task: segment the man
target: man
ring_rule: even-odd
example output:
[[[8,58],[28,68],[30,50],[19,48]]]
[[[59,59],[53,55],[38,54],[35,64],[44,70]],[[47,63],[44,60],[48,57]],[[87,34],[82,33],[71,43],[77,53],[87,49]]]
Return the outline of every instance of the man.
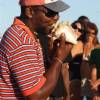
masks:
[[[61,66],[65,58],[66,58],[72,47],[72,44],[68,43],[67,42],[67,46],[65,42],[64,34],[61,35],[59,43],[55,51],[55,54],[51,62],[50,68],[46,74],[44,76],[45,71],[44,68],[43,57],[41,47],[36,35],[38,32],[42,34],[41,32],[49,33],[52,28],[52,26],[59,18],[59,17],[58,13],[68,8],[69,6],[63,2],[59,0],[20,0],[21,10],[21,15],[15,19],[13,23],[10,28],[6,31],[1,41],[0,46],[0,99],[5,100],[26,100],[24,99],[31,100],[43,100],[47,98],[53,90],[55,86],[61,70]]]

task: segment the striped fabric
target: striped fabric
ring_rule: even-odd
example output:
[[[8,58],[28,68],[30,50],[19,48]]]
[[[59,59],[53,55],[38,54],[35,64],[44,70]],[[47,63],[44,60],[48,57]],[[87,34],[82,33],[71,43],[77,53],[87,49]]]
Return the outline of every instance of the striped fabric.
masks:
[[[35,39],[30,36],[31,32],[30,33],[26,33],[30,31],[29,30],[27,27],[23,28],[21,27],[25,25],[19,20],[17,18],[14,22],[14,23],[18,22],[18,23],[10,27],[4,35],[1,41],[0,46],[0,100],[25,100],[25,96],[29,95],[35,92],[42,87],[45,81],[45,79],[43,76],[44,72],[45,72],[44,68],[43,57],[41,47],[38,40]],[[21,25],[18,25],[19,24]]]

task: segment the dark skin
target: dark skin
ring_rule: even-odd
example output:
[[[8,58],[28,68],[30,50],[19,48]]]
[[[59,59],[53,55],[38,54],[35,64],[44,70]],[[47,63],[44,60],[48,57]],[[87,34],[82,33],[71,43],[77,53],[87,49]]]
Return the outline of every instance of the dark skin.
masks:
[[[62,66],[61,62],[60,62],[56,59],[54,58],[56,57],[62,61],[64,61],[65,57],[66,58],[72,47],[72,44],[68,43],[66,45],[64,35],[63,33],[60,38],[59,44],[59,48],[58,45],[55,51],[55,54],[51,65],[49,70],[48,71],[45,75],[46,79],[46,82],[44,84],[39,90],[32,94],[28,96],[27,95],[27,100],[44,100],[50,95],[54,88],[57,82],[59,75],[61,71],[61,64]],[[51,17],[47,17],[44,11],[40,10],[37,9],[39,8],[44,9],[44,7],[42,6],[35,6],[33,7],[26,7],[25,10],[24,14],[20,14],[22,15],[18,18],[20,19],[26,24],[33,33],[33,36],[36,37],[34,33],[35,32],[42,32],[42,31],[46,33],[49,33],[51,29],[50,26],[56,22],[59,18],[59,16],[57,15]]]

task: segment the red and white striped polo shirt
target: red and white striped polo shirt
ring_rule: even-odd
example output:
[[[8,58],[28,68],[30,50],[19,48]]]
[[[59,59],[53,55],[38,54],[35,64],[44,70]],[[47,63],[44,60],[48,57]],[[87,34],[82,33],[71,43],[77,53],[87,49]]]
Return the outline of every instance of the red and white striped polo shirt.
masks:
[[[0,100],[24,100],[25,98],[25,96],[27,96],[35,92],[40,89],[43,85],[46,79],[45,78],[43,75],[45,71],[44,68],[43,57],[41,48],[40,44],[38,40],[34,38],[30,30],[25,25],[25,24],[16,18],[13,24],[5,33],[0,44]]]

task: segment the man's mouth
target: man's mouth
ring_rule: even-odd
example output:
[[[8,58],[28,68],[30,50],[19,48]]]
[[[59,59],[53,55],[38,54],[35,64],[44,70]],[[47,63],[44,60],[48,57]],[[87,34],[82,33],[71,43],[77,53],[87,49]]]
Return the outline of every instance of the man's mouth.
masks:
[[[54,25],[50,25],[48,26],[49,34],[51,34],[53,29],[54,29]]]

